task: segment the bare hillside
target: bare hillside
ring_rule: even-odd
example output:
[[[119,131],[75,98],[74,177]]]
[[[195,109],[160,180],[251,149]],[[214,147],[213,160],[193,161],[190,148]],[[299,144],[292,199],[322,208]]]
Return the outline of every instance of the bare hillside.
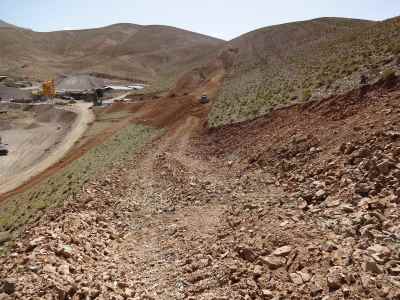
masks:
[[[93,29],[51,32],[47,33],[35,32],[18,28],[0,27],[0,51],[3,55],[0,59],[0,72],[15,76],[26,76],[37,79],[44,79],[65,73],[99,73],[112,76],[117,76],[146,81],[155,81],[167,77],[174,78],[187,68],[191,68],[198,62],[203,62],[197,58],[222,45],[223,41],[199,34],[175,28],[163,26],[143,26],[132,24],[116,24],[108,27]]]
[[[8,23],[2,20],[0,20],[0,27],[9,27],[14,28],[17,26]]]

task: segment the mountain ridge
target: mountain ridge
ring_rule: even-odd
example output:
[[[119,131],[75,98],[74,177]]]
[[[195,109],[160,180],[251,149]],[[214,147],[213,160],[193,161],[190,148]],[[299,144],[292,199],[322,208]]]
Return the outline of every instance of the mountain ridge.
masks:
[[[151,82],[160,81],[165,78],[172,82],[181,73],[195,66],[198,57],[222,45],[224,41],[194,32],[168,26],[156,25],[145,26],[125,23],[119,23],[104,27],[89,29],[46,32],[37,32],[19,28],[5,27],[0,31],[0,50],[3,55],[0,59],[0,72],[12,76],[27,77],[40,80],[56,77],[60,74],[77,73],[99,73]],[[160,85],[170,86],[169,81]]]
[[[4,27],[9,28],[16,28],[18,27],[14,25],[6,22],[0,19],[0,28],[6,28]]]

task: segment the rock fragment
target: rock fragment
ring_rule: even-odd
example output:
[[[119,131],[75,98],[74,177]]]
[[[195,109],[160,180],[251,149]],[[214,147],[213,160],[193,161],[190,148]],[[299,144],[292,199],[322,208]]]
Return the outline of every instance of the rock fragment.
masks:
[[[1,245],[9,241],[10,239],[11,241],[11,234],[9,232],[5,231],[6,232],[0,232],[0,245]]]
[[[288,245],[281,247],[276,249],[272,254],[272,255],[277,256],[282,256],[284,257],[290,254],[292,250],[292,247]]]
[[[283,257],[271,256],[267,256],[265,257],[261,257],[261,261],[267,265],[271,270],[277,269],[283,266],[286,262],[286,261]]]
[[[14,294],[14,293],[16,289],[16,283],[14,281],[5,279],[7,280],[0,281],[0,293],[4,293],[10,295]]]
[[[365,271],[377,274],[379,274],[383,273],[383,271],[381,267],[377,264],[375,260],[371,259],[369,259],[364,263],[364,267]]]
[[[332,267],[329,271],[328,275],[327,276],[327,283],[329,288],[333,290],[336,290],[340,288],[345,282],[345,277],[343,273],[343,269],[340,267]]]
[[[289,276],[292,282],[297,285],[302,285],[304,283],[302,278],[300,274],[296,273],[290,273]]]

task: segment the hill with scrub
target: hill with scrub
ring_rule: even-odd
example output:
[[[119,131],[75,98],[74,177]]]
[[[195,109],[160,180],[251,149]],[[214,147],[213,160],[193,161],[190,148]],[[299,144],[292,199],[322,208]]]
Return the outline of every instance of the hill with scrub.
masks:
[[[291,23],[264,28],[248,33],[229,42],[222,52],[234,53],[233,61],[230,67],[226,69],[226,75],[221,90],[210,115],[209,123],[213,127],[254,118],[267,113],[273,108],[295,102],[307,101],[345,92],[356,88],[360,82],[360,75],[365,74],[371,83],[380,78],[384,72],[387,76],[398,68],[400,61],[400,17],[381,22],[336,18],[323,18],[308,21]]]

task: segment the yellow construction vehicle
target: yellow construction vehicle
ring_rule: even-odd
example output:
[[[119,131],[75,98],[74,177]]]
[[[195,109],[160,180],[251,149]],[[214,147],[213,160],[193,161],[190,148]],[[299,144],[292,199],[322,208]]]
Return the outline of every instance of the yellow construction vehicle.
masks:
[[[38,90],[36,91],[32,91],[32,99],[35,101],[43,101],[44,96],[43,95],[42,91]]]
[[[52,99],[56,96],[56,92],[55,87],[54,80],[50,80],[42,83],[42,89],[40,90],[36,90],[32,91],[32,97],[34,101],[44,101],[48,99]]]
[[[51,99],[55,97],[56,93],[55,89],[55,85],[54,80],[48,80],[50,81],[45,81],[42,85],[43,96],[46,96]]]

